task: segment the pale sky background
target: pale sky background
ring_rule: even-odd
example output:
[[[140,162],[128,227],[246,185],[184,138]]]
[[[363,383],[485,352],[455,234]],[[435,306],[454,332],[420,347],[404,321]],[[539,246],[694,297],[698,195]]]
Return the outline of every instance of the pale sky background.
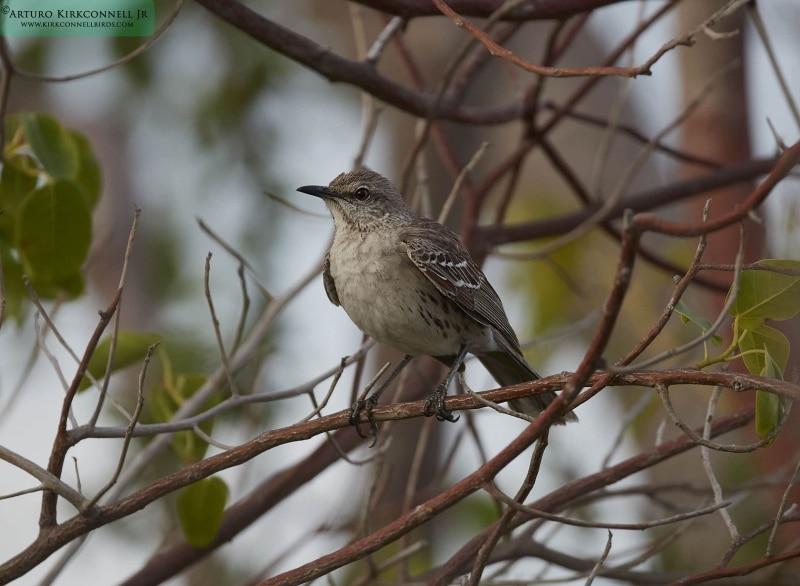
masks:
[[[276,132],[272,168],[281,171],[273,186],[260,185],[235,167],[225,174],[208,174],[210,153],[195,148],[184,119],[141,104],[141,116],[130,122],[127,150],[134,153],[135,203],[142,208],[143,224],[156,214],[169,214],[182,234],[184,261],[196,271],[198,287],[192,301],[170,309],[166,317],[173,326],[209,319],[201,283],[205,252],[214,251],[215,292],[221,300],[230,293],[235,301],[218,303],[221,322],[236,318],[238,295],[233,279],[235,264],[197,228],[194,217],[201,217],[234,246],[240,239],[236,228],[247,222],[252,199],[266,188],[280,189],[279,195],[314,213],[325,214],[323,203],[294,192],[294,186],[325,183],[352,165],[360,134],[360,108],[330,98],[328,81],[283,60],[290,73],[262,102],[262,115]],[[306,289],[281,318],[282,344],[270,362],[277,390],[301,383],[310,375],[335,364],[358,347],[361,335],[341,310],[329,304],[319,280]],[[305,517],[309,501],[330,510],[328,520],[335,523],[337,513],[356,505],[349,480],[361,471],[339,463],[260,520],[235,541],[235,547],[222,547],[221,555],[239,557],[244,567],[253,568],[309,531],[296,520]],[[41,464],[46,463],[62,397],[54,370],[43,359],[11,410],[0,413],[0,443]],[[183,47],[158,64],[155,100],[173,101],[179,109],[183,91],[199,91],[215,83],[221,71],[212,39],[197,38],[192,19],[181,16],[160,43]],[[296,283],[323,254],[332,230],[330,219],[283,213],[281,254],[271,254],[259,278],[274,292],[281,293]],[[92,537],[54,583],[61,585],[114,584],[140,567],[157,543],[147,551],[120,531],[106,530]],[[788,144],[798,139],[798,129],[787,109],[760,44],[752,42],[746,65],[751,85],[753,142],[757,155],[769,155],[776,149],[765,120],[769,118]],[[592,401],[592,410],[579,410],[580,425],[554,431],[545,460],[549,466],[566,459],[592,471],[606,450],[607,424],[620,416],[609,402]],[[100,112],[99,119],[114,111],[127,92],[118,73],[112,72],[52,88],[56,108],[77,121]],[[800,30],[797,9],[785,17],[794,0],[775,0],[758,3],[795,97],[800,97],[800,71],[796,30]],[[0,502],[0,560],[8,559],[35,538],[40,497],[36,494]],[[632,83],[630,100],[661,100],[664,120],[652,120],[651,134],[676,111],[680,88],[671,87],[678,55],[674,52],[656,65],[653,76]],[[13,324],[6,324],[0,336],[0,409],[16,382],[18,366],[30,352],[31,332],[18,333]],[[73,347],[81,349],[95,324],[96,310],[108,301],[92,296],[63,307],[57,321]],[[309,441],[275,450],[259,457],[241,491],[309,451]],[[88,53],[88,43],[68,43],[51,66],[55,73],[69,73],[105,62],[107,56]],[[638,3],[628,2],[597,12],[591,22],[595,30],[626,32],[637,17]],[[513,325],[521,309],[512,292],[503,291],[506,265],[490,259],[486,270],[503,297]],[[70,454],[85,462],[116,457],[116,445],[97,441],[83,443]],[[0,463],[0,495],[32,485],[34,481],[5,463]],[[131,533],[159,535],[156,507],[137,513],[129,523]],[[652,30],[636,50],[639,58],[652,54],[665,41],[675,35],[665,24]],[[542,373],[558,372],[572,365],[583,349],[564,347],[549,364],[535,365]],[[380,133],[367,163],[377,171],[385,171],[391,147]],[[797,204],[798,182],[786,182],[770,205]],[[325,551],[299,546],[279,569],[312,559]],[[517,435],[522,427],[509,424],[491,430],[498,447]],[[47,568],[60,557],[60,552],[15,584],[36,585]],[[510,490],[527,468],[522,460],[501,475]],[[605,542],[605,532],[597,530],[595,540],[572,545],[600,555]],[[542,473],[535,492],[541,495],[558,484],[558,473]],[[615,532],[615,552],[636,543],[636,534]],[[80,420],[93,407],[93,397],[81,396],[75,406]],[[348,392],[337,393],[325,412],[346,408]],[[489,377],[477,369],[472,378],[477,388],[490,388]],[[284,424],[308,410],[299,400],[296,412],[282,412]],[[88,465],[81,467],[83,483],[99,482]],[[63,352],[56,351],[68,378],[74,368]],[[778,252],[785,256],[800,254],[796,241]],[[235,430],[219,429],[220,441],[236,438]],[[240,481],[238,470],[221,474],[233,484]],[[496,420],[490,412],[477,418],[485,426]],[[559,545],[571,542],[568,529],[557,537]],[[601,509],[600,517],[614,520],[616,511]],[[270,17],[287,24],[288,17],[275,15],[271,7]],[[623,445],[615,461],[632,453]],[[340,388],[350,389],[347,375]],[[272,540],[279,530],[280,542]]]

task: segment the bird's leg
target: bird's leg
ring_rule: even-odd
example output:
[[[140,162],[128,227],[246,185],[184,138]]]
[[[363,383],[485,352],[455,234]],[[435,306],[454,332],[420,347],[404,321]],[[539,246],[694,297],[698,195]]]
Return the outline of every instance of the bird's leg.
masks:
[[[461,345],[459,352],[452,364],[445,380],[430,393],[426,399],[423,410],[423,413],[427,416],[435,415],[439,421],[448,421],[453,422],[457,421],[459,417],[446,410],[444,404],[448,389],[453,379],[457,373],[463,370],[463,363],[467,353],[467,349],[466,345]]]
[[[377,436],[377,426],[372,417],[372,410],[376,406],[381,395],[414,356],[406,354],[403,358],[380,386],[371,395],[367,396],[370,391],[370,387],[367,387],[362,395],[352,405],[348,413],[348,420],[350,425],[354,426],[359,436],[363,438],[373,436],[373,446]],[[366,411],[367,418],[370,424],[370,436],[364,435],[361,430],[359,417],[362,410]]]

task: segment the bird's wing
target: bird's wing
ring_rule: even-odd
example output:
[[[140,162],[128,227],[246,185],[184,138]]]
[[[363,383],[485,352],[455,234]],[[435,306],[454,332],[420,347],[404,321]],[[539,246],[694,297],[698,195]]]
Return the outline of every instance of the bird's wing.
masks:
[[[328,299],[336,306],[340,306],[340,303],[336,289],[335,282],[330,270],[330,252],[327,252],[324,258],[323,269],[323,283]]]
[[[453,301],[463,311],[479,323],[495,328],[502,336],[507,344],[519,353],[519,344],[506,316],[501,300],[478,265],[474,262],[455,234],[439,224],[427,219],[422,226],[409,227],[401,239],[410,260],[436,287],[441,293]]]

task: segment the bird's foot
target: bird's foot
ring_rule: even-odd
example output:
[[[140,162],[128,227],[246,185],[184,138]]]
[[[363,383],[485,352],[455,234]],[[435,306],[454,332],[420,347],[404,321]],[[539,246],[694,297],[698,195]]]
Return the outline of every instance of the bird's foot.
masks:
[[[445,399],[447,392],[447,387],[443,382],[431,392],[426,399],[423,409],[424,415],[428,417],[435,415],[438,421],[445,421],[454,422],[458,420],[460,416],[455,416],[449,411],[445,409]]]
[[[369,447],[374,447],[377,440],[377,435],[378,431],[377,424],[373,419],[372,412],[377,403],[377,397],[371,396],[365,399],[360,399],[353,403],[348,413],[348,421],[350,425],[354,427],[360,437],[366,439],[372,437],[372,442]],[[368,435],[364,434],[361,428],[360,414],[364,411],[370,426],[370,430]]]

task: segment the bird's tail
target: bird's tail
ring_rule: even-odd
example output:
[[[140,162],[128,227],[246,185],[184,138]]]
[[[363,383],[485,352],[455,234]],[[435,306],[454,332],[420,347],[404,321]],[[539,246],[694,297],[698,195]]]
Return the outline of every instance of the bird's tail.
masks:
[[[504,387],[531,381],[540,378],[539,374],[529,365],[521,355],[515,356],[511,353],[503,351],[494,351],[480,354],[476,356],[497,382]],[[526,415],[535,416],[545,409],[557,396],[555,392],[547,392],[508,401],[511,408]],[[578,420],[574,413],[568,412],[554,423],[561,425]]]

